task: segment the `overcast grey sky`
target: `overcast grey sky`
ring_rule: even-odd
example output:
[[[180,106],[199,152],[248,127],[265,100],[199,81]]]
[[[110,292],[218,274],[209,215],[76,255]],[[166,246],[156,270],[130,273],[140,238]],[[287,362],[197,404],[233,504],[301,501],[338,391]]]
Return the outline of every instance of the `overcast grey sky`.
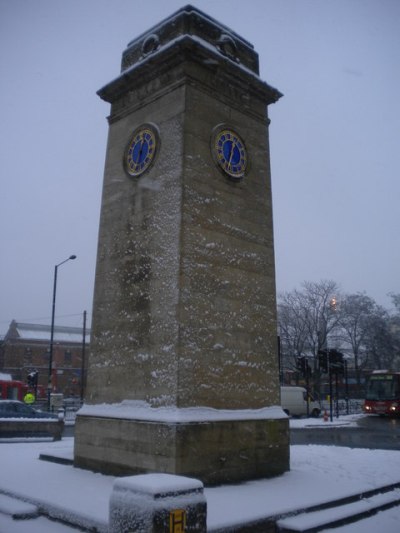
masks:
[[[388,292],[399,293],[400,231],[399,191],[400,133],[400,0],[191,0],[193,4],[252,42],[259,54],[261,77],[284,93],[284,97],[270,108],[270,131],[277,283],[278,291],[297,289],[303,281],[335,280],[346,293],[363,291],[389,309]],[[78,257],[58,269],[56,323],[81,326],[84,309],[91,313],[100,205],[109,105],[98,98],[96,91],[119,74],[121,55],[128,42],[189,2],[173,0],[0,0],[0,199],[0,334],[6,331],[11,320],[50,323],[54,265],[75,253]]]

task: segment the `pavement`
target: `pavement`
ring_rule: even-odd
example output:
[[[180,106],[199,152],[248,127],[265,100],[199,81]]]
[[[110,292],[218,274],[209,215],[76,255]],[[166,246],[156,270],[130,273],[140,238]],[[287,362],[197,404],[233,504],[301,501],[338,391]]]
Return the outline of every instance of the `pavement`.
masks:
[[[365,465],[354,456],[347,466],[346,479],[351,479],[353,474],[357,482],[344,489],[344,484],[334,482],[333,469],[337,467],[328,460],[321,473],[306,469],[300,473],[297,468],[280,478],[205,489],[208,508],[207,531],[215,533],[230,532],[240,532],[265,533],[274,531],[291,532],[298,531],[309,532],[322,531],[326,528],[336,526],[335,533],[347,533],[349,521],[365,519],[368,524],[368,519],[378,511],[394,508],[391,518],[400,521],[400,471],[389,480],[375,479],[372,487],[370,482],[356,477]],[[114,478],[74,468],[72,464],[73,454],[73,438],[63,438],[61,442],[0,443],[0,460],[7,461],[7,471],[16,472],[11,480],[4,475],[0,475],[0,533],[70,533],[78,531],[93,531],[108,533],[108,506]],[[334,447],[316,446],[311,449],[313,454],[326,450]],[[62,490],[51,490],[52,484],[57,478],[61,484]],[[329,495],[322,497],[320,488],[324,485],[329,488]],[[261,492],[272,496],[258,501],[258,496]],[[364,525],[362,531],[367,532],[376,530],[376,525],[369,529]],[[296,445],[295,449],[306,449]],[[225,519],[228,513],[230,522]],[[399,452],[385,452],[395,454]]]

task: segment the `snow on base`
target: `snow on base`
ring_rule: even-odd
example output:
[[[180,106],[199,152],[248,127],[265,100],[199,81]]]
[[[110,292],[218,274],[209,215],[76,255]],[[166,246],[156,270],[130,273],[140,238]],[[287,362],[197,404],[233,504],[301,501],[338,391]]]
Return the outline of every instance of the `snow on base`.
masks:
[[[208,407],[198,407],[178,408],[173,406],[159,407],[155,408],[150,406],[147,402],[132,400],[125,400],[120,403],[112,404],[102,404],[90,405],[86,404],[77,412],[81,416],[90,416],[111,418],[167,422],[207,422],[263,419],[267,420],[274,419],[285,419],[287,416],[280,406],[274,406],[257,409],[227,410],[229,409],[216,409]]]
[[[203,484],[200,480],[183,476],[171,475],[173,474],[158,473],[160,474],[146,474],[138,475],[117,479],[114,483],[114,488],[116,487],[134,492],[146,493],[154,496],[167,493],[175,493],[199,490],[203,488]]]
[[[131,476],[114,480],[110,502],[110,532],[130,531],[145,532],[153,530],[154,517],[163,514],[165,510],[184,509],[189,513],[190,509],[195,515],[197,520],[206,520],[206,502],[203,492],[203,485],[199,480],[181,476],[161,473]]]

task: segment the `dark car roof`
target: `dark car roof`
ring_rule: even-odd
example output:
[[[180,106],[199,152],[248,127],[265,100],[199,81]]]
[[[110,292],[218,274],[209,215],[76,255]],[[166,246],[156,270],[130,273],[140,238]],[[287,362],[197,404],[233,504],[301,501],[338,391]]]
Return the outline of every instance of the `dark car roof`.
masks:
[[[32,418],[38,418],[58,419],[58,415],[54,413],[43,412],[34,408],[33,406],[25,404],[25,403],[18,400],[13,400],[5,399],[0,401],[0,415],[6,413],[5,409],[1,409],[1,406],[8,405],[19,405],[24,406],[24,410],[29,410],[32,414]]]

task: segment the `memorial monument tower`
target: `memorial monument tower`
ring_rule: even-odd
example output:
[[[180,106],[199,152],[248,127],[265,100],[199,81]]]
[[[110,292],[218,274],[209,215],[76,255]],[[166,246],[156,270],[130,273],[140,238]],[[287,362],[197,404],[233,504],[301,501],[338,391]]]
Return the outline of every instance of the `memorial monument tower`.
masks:
[[[85,404],[78,414],[75,431],[75,465],[117,475],[150,472],[161,472],[191,476],[208,483],[234,482],[279,474],[289,469],[289,439],[287,419],[280,407],[278,367],[273,231],[267,107],[280,99],[281,94],[259,78],[257,53],[249,42],[192,6],[186,6],[130,43],[123,53],[121,74],[98,92],[100,97],[111,104],[99,234],[90,353]]]

